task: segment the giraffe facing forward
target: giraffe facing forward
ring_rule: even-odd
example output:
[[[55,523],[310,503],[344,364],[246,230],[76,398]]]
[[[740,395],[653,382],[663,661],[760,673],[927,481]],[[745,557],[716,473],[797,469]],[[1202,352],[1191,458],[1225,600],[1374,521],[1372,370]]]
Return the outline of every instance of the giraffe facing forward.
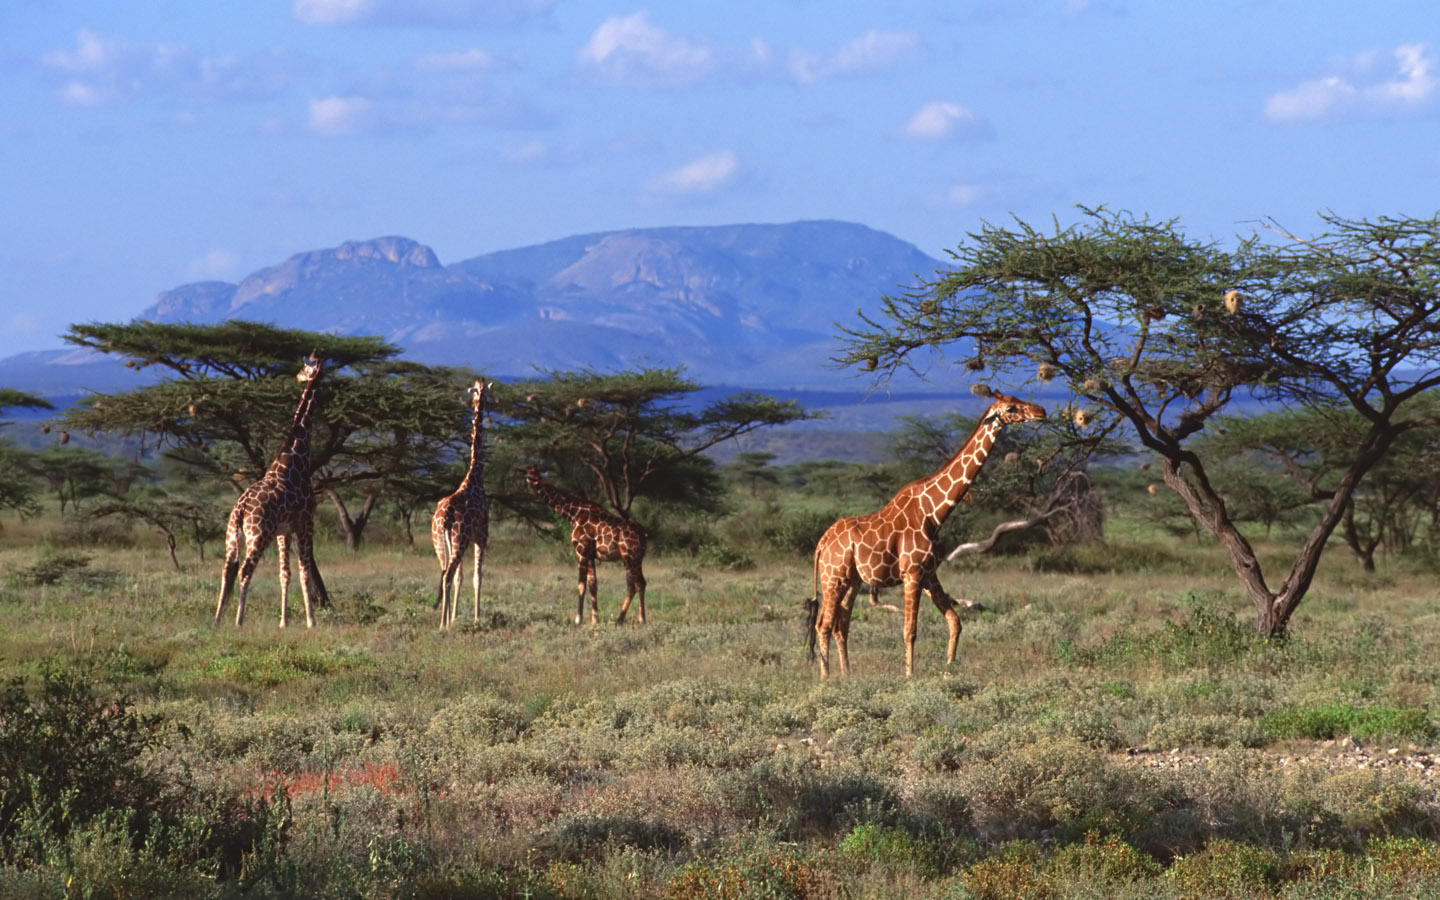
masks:
[[[307,627],[314,626],[313,602],[328,606],[328,595],[313,556],[313,523],[315,496],[311,481],[310,431],[316,400],[316,390],[322,371],[322,361],[312,351],[296,378],[305,384],[285,442],[265,474],[241,493],[227,521],[225,566],[214,621],[217,626],[239,574],[236,626],[242,625],[249,584],[258,561],[273,539],[279,556],[280,604],[279,627],[287,626],[290,570],[289,541],[293,537],[300,565],[301,586]],[[240,554],[243,537],[245,552],[242,566]]]
[[[455,492],[439,501],[431,522],[432,542],[441,567],[441,580],[437,602],[441,610],[441,628],[450,627],[458,613],[458,598],[463,572],[463,558],[466,550],[474,544],[474,620],[478,623],[483,559],[488,540],[488,504],[484,483],[484,454],[482,428],[486,398],[490,387],[478,378],[468,392],[472,413],[470,465],[462,482]]]
[[[526,469],[526,481],[537,494],[560,515],[572,523],[571,542],[579,565],[577,610],[574,622],[582,624],[587,586],[590,597],[592,625],[598,622],[596,562],[620,560],[625,568],[627,587],[626,594],[615,623],[623,624],[633,597],[638,599],[638,617],[641,624],[645,623],[645,581],[642,564],[649,536],[638,523],[612,514],[597,505],[565,493],[549,484],[541,477],[537,468],[532,466]]]
[[[821,679],[829,675],[829,638],[834,635],[842,675],[849,672],[847,640],[853,602],[862,582],[870,586],[872,604],[878,588],[904,585],[905,675],[912,676],[920,592],[924,591],[945,616],[949,629],[947,665],[954,662],[961,626],[955,603],[940,585],[936,571],[939,562],[936,543],[939,528],[968,489],[1005,425],[1044,419],[1044,408],[994,392],[994,401],[981,418],[974,431],[944,466],[930,475],[907,484],[883,507],[874,513],[840,519],[829,527],[818,543],[814,555],[815,594],[810,601],[811,653],[818,639]]]

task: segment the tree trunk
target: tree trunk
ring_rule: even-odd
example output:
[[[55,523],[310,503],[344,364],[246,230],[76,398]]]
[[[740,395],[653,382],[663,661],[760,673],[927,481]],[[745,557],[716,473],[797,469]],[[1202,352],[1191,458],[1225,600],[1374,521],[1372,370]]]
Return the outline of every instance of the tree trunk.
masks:
[[[370,493],[366,495],[360,511],[352,517],[345,503],[336,491],[327,489],[326,494],[331,500],[336,510],[338,520],[345,537],[347,550],[357,552],[363,539],[363,533],[368,523],[378,498],[378,494]]]

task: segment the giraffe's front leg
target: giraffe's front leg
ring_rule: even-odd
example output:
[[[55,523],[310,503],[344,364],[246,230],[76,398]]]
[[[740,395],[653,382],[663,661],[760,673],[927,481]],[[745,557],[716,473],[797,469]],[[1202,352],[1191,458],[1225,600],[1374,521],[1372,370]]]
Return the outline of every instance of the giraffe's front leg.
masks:
[[[918,621],[918,604],[921,587],[918,578],[908,574],[904,581],[904,617],[903,634],[905,645],[905,674],[907,678],[913,676],[914,666],[914,650]]]
[[[574,619],[574,624],[578,626],[583,623],[583,618],[587,577],[590,571],[590,565],[582,548],[577,551],[578,572],[577,609]]]
[[[591,626],[598,625],[598,581],[597,574],[598,562],[596,557],[592,556],[588,561],[587,579],[586,584],[590,596],[591,618]]]

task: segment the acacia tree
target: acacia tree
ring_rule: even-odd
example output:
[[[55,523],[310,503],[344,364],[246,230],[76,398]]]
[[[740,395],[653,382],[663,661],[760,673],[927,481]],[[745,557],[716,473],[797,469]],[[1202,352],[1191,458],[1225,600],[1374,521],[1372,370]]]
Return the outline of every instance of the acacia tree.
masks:
[[[1345,474],[1369,425],[1351,406],[1338,404],[1298,410],[1282,410],[1249,417],[1226,417],[1224,432],[1211,438],[1209,450],[1235,458],[1250,453],[1277,465],[1306,502],[1324,502],[1333,498],[1333,485]],[[1374,466],[1355,490],[1339,524],[1339,534],[1366,572],[1374,571],[1376,551],[1402,552],[1412,545],[1418,531],[1434,519],[1436,431],[1413,429],[1397,437],[1385,457]],[[1440,397],[1429,393],[1414,400],[1413,411],[1431,416],[1440,415]]]
[[[697,409],[684,407],[680,401],[701,389],[699,385],[682,377],[679,367],[604,374],[588,370],[551,373],[497,389],[493,414],[504,427],[502,442],[491,453],[500,470],[536,465],[584,493],[598,495],[611,510],[628,518],[637,498],[695,509],[713,507],[721,488],[711,463],[701,454],[721,442],[767,426],[777,425],[811,417],[796,404],[753,393],[740,393]]]
[[[316,349],[330,370],[321,384],[323,408],[310,439],[315,490],[330,499],[349,547],[356,549],[375,504],[390,482],[437,465],[469,436],[464,424],[463,383],[474,374],[391,359],[400,351],[379,338],[337,336],[235,320],[220,325],[135,323],[74,325],[65,339],[74,344],[128,357],[127,366],[138,369],[160,367],[176,376],[127,392],[89,396],[63,416],[69,429],[152,435],[173,460],[228,480],[237,492],[264,473],[283,439],[297,397],[293,377],[299,358]]]
[[[902,368],[927,369],[948,350],[962,356],[970,368],[1024,380],[1051,373],[1072,391],[1075,414],[1097,423],[1118,420],[1161,459],[1161,476],[1198,524],[1221,542],[1256,613],[1260,633],[1281,635],[1312,581],[1322,552],[1360,483],[1402,434],[1440,423],[1417,406],[1417,397],[1440,384],[1440,218],[1359,220],[1323,215],[1327,231],[1313,238],[1299,238],[1272,222],[1231,249],[1187,238],[1175,221],[1157,221],[1101,209],[1084,209],[1082,223],[1044,233],[1020,221],[1009,229],[986,225],[952,253],[954,268],[902,295],[883,298],[880,314],[849,330],[837,361],[888,374]],[[1272,587],[1212,477],[1214,462],[1201,448],[1204,428],[1237,400],[1248,397],[1306,408],[1342,402],[1366,423],[1353,454],[1278,586]]]
[[[34,458],[32,453],[14,447],[9,440],[0,440],[0,510],[12,510],[24,517],[38,514],[40,509],[35,490],[30,474]],[[0,413],[12,408],[21,408],[37,410],[49,410],[54,408],[48,401],[34,395],[8,388],[0,388]],[[10,424],[0,421],[0,425]]]

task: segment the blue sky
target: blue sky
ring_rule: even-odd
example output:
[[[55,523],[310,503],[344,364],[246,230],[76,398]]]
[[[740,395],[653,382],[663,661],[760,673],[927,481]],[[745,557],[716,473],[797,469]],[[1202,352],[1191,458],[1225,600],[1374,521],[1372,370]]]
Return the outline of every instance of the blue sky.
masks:
[[[1433,215],[1440,206],[1440,17],[1431,0],[1328,2],[1321,0],[952,0],[935,3],[837,0],[690,0],[684,3],[595,0],[7,0],[0,36],[0,355],[56,347],[69,322],[128,320],[163,290],[201,279],[233,280],[299,252],[380,235],[403,235],[433,246],[443,263],[577,233],[640,226],[845,219],[893,233],[938,258],[985,221],[1073,222],[1076,204],[1103,205],[1181,222],[1191,234],[1227,242],[1271,216],[1298,233],[1314,233],[1323,209],[1348,216]]]

